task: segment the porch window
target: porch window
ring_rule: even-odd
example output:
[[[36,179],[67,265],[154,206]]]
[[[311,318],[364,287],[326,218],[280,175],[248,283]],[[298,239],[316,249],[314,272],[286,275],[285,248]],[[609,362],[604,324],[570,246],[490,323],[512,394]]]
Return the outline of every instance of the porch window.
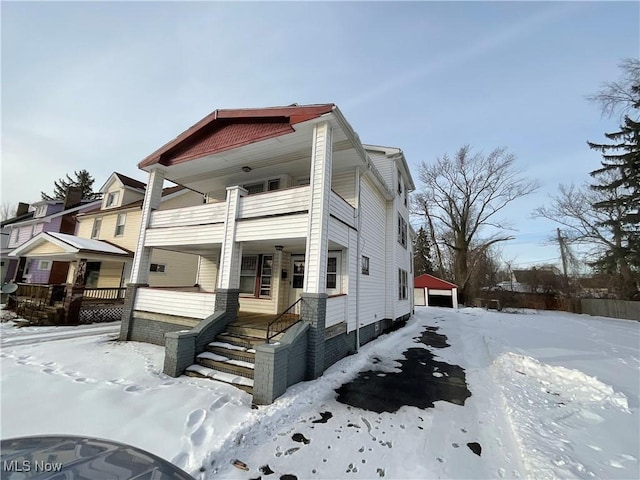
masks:
[[[264,255],[262,258],[260,278],[260,288],[259,297],[271,297],[271,285],[272,275],[273,257],[270,255]]]
[[[293,269],[292,288],[297,289],[301,289],[304,287],[304,283],[305,263],[304,259],[293,260]]]
[[[407,224],[405,220],[398,211],[398,225],[397,240],[403,247],[407,248]]]
[[[154,263],[150,264],[150,272],[157,273],[165,273],[166,265],[164,264],[157,264]]]
[[[115,232],[115,236],[122,236],[124,233],[125,224],[126,220],[126,213],[120,213],[122,214],[118,214]]]
[[[268,191],[272,191],[277,190],[280,188],[280,179],[274,179],[268,181]]]
[[[408,281],[408,276],[407,271],[402,269],[398,269],[399,274],[398,281],[398,286],[399,290],[398,291],[399,295],[398,300],[406,300],[408,297],[408,287],[407,289]]]
[[[102,218],[95,218],[94,221],[91,236],[92,239],[96,239],[99,238],[102,220]]]
[[[50,270],[51,268],[51,262],[46,260],[41,260],[39,261],[38,270]]]
[[[244,185],[243,188],[246,189],[249,195],[264,192],[264,182],[259,183]]]
[[[240,285],[239,287],[240,293],[253,295],[255,292],[255,281],[257,272],[258,260],[258,255],[244,255],[241,262],[240,281]]]

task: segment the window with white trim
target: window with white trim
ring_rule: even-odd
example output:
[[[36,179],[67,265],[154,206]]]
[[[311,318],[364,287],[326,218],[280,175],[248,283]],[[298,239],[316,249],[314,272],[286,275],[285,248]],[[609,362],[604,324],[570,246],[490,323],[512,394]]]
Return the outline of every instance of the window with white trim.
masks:
[[[37,225],[35,224],[34,223],[31,227],[30,238],[33,238],[36,234],[36,229]]]
[[[280,178],[274,178],[276,179],[271,179],[244,185],[242,187],[247,191],[249,195],[253,194],[262,193],[266,191],[274,191],[280,189]]]
[[[119,192],[115,191],[117,192],[112,192],[107,195],[105,203],[105,207],[109,207],[116,206],[119,196]]]
[[[402,189],[402,179],[399,169],[397,172],[397,185],[398,195],[401,195],[403,190]]]
[[[402,269],[398,269],[399,276],[398,279],[398,289],[399,287],[398,294],[399,294],[398,299],[401,300],[406,300],[408,297],[408,275],[407,271]]]
[[[330,256],[327,260],[326,286],[327,289],[337,289],[338,265],[338,259],[334,256]]]
[[[269,255],[263,255],[262,258],[260,276],[260,284],[259,297],[270,297],[271,295],[272,276],[273,256]]]
[[[12,235],[13,238],[12,238],[11,242],[15,244],[17,241],[18,243],[19,233],[19,229],[17,228],[13,230]]]
[[[400,244],[405,248],[407,248],[407,224],[405,220],[398,211],[398,226],[397,239]]]
[[[122,236],[124,233],[126,218],[126,213],[122,213],[118,214],[117,219],[115,231],[115,236]]]
[[[370,261],[369,257],[363,255],[361,261],[361,273],[364,275],[369,275],[369,269]]]
[[[50,270],[51,268],[51,261],[45,260],[40,260],[38,266],[38,270]]]
[[[150,266],[150,272],[155,273],[165,273],[166,269],[166,265],[165,264],[161,264],[151,263]]]
[[[102,220],[102,218],[95,218],[93,224],[91,236],[92,239],[97,239],[99,238]]]
[[[255,281],[257,273],[258,259],[258,255],[243,255],[241,260],[240,281],[239,289],[241,294],[249,294],[253,295],[255,292]]]

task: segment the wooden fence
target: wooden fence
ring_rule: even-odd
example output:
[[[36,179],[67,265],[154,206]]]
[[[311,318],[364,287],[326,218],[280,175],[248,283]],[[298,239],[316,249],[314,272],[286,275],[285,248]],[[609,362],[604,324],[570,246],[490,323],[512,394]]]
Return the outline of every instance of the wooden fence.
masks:
[[[635,320],[640,321],[640,301],[631,301],[608,299],[581,299],[581,305],[582,313],[597,316]]]

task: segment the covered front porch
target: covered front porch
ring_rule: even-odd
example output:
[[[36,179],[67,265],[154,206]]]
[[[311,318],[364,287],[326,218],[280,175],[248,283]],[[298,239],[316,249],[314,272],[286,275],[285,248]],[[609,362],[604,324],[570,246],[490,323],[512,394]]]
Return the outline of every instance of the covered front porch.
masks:
[[[32,263],[37,263],[42,270],[50,269],[55,265],[65,265],[65,274],[57,277],[58,281],[54,283],[18,283],[18,288],[14,296],[16,301],[15,310],[20,316],[35,323],[54,324],[67,324],[90,323],[98,321],[117,321],[121,317],[126,291],[123,283],[130,270],[133,256],[131,252],[106,242],[81,238],[72,235],[53,232],[43,232],[10,253],[10,257],[22,258]]]

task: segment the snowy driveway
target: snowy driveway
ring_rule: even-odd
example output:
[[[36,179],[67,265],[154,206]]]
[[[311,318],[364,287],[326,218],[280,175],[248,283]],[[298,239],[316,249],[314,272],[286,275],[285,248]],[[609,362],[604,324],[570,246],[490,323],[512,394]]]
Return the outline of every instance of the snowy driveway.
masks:
[[[639,420],[640,323],[552,312],[509,314],[472,309],[452,310],[420,307],[407,326],[364,346],[358,354],[340,361],[317,380],[293,386],[272,405],[251,409],[251,396],[218,382],[184,377],[173,379],[162,375],[163,351],[159,346],[112,341],[113,335],[90,336],[51,342],[2,345],[2,438],[39,433],[63,433],[95,436],[125,442],[156,453],[201,478],[305,478],[551,478],[638,478]],[[403,406],[396,413],[370,411],[338,403],[336,390],[369,369],[388,376],[398,372],[407,350],[418,347],[417,341],[428,326],[447,337],[448,348],[428,347],[434,361],[462,367],[471,396],[461,404],[435,400],[433,408]],[[247,465],[246,471],[231,465],[237,459]],[[471,449],[476,445],[481,447],[480,456]],[[399,395],[391,387],[388,396]]]

